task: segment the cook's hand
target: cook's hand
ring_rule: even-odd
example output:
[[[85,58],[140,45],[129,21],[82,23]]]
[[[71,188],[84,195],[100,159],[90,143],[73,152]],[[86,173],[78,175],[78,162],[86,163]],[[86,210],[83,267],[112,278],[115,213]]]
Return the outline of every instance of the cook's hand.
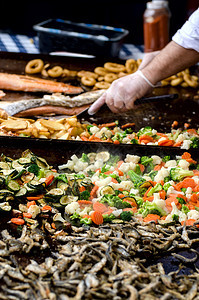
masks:
[[[134,104],[135,100],[140,98],[151,91],[152,87],[147,83],[145,79],[140,76],[139,71],[134,73],[123,77],[114,81],[106,92],[89,108],[88,112],[91,116],[96,113],[105,102],[112,112],[117,113],[124,112],[134,108]]]
[[[157,54],[159,54],[160,51],[152,51],[154,52],[146,53],[145,53],[142,61],[140,65],[139,66],[139,70],[140,70],[147,66],[153,59]]]

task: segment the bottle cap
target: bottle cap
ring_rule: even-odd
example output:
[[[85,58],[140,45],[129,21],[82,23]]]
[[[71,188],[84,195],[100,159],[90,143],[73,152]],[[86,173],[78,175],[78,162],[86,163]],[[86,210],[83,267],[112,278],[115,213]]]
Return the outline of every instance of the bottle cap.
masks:
[[[163,8],[168,7],[168,1],[160,0],[152,0],[151,2],[147,2],[147,8],[150,9],[159,9]]]

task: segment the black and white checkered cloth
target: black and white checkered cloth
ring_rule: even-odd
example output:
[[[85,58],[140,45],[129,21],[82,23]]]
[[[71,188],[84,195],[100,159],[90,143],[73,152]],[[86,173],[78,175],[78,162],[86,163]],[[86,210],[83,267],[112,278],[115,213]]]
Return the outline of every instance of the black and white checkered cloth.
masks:
[[[0,51],[16,52],[27,53],[31,53],[35,54],[40,53],[39,48],[38,36],[33,37],[31,37],[24,35],[13,35],[6,33],[0,33]],[[124,59],[134,58],[135,59],[142,58],[143,54],[143,46],[139,46],[131,44],[123,44],[121,49],[120,51],[119,58]],[[62,55],[64,54],[62,51]]]

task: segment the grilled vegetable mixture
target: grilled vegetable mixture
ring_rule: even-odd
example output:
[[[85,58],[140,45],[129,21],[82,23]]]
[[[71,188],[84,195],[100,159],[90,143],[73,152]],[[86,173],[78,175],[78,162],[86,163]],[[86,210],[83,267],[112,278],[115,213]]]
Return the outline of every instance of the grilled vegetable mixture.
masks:
[[[60,226],[64,227],[67,221],[76,225],[86,225],[108,223],[121,223],[131,220],[133,215],[140,221],[148,222],[153,221],[162,225],[169,225],[177,223],[192,225],[199,219],[199,166],[196,161],[192,159],[191,155],[187,152],[173,160],[169,156],[161,157],[155,155],[150,157],[146,156],[126,155],[125,160],[120,160],[119,156],[114,156],[107,152],[83,154],[79,159],[75,154],[65,165],[59,166],[59,173],[50,166],[44,159],[35,155],[29,149],[23,153],[21,158],[14,160],[2,154],[0,165],[0,196],[1,200],[0,210],[8,212],[12,211],[13,216],[9,222],[19,225],[26,224],[33,229],[42,224],[48,219],[48,227],[55,229]]]
[[[199,130],[191,129],[187,129],[183,130],[179,129],[173,129],[168,133],[161,133],[154,129],[149,126],[142,128],[137,132],[134,132],[132,128],[132,124],[126,124],[122,126],[118,126],[117,120],[116,122],[99,125],[88,125],[85,132],[81,133],[80,138],[84,141],[106,142],[111,142],[117,144],[123,143],[130,144],[138,144],[149,145],[166,146],[179,147],[187,150],[190,148],[199,148]],[[76,138],[79,139],[79,137]]]

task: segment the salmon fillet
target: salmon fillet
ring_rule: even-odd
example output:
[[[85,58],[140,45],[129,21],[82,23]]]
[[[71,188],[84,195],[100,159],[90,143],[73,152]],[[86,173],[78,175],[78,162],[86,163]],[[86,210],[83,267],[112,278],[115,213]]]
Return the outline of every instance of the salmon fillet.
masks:
[[[41,115],[53,114],[51,113],[58,115],[76,115],[85,109],[89,107],[89,104],[79,107],[67,108],[68,107],[53,106],[49,105],[38,107],[33,108],[22,111],[16,114],[15,113],[15,117],[28,117]]]
[[[4,73],[0,73],[0,89],[29,92],[40,92],[55,93],[74,94],[78,94],[84,91],[81,87],[78,87],[67,84],[61,82],[57,82],[52,80],[42,79],[34,77],[24,75],[20,75]]]

